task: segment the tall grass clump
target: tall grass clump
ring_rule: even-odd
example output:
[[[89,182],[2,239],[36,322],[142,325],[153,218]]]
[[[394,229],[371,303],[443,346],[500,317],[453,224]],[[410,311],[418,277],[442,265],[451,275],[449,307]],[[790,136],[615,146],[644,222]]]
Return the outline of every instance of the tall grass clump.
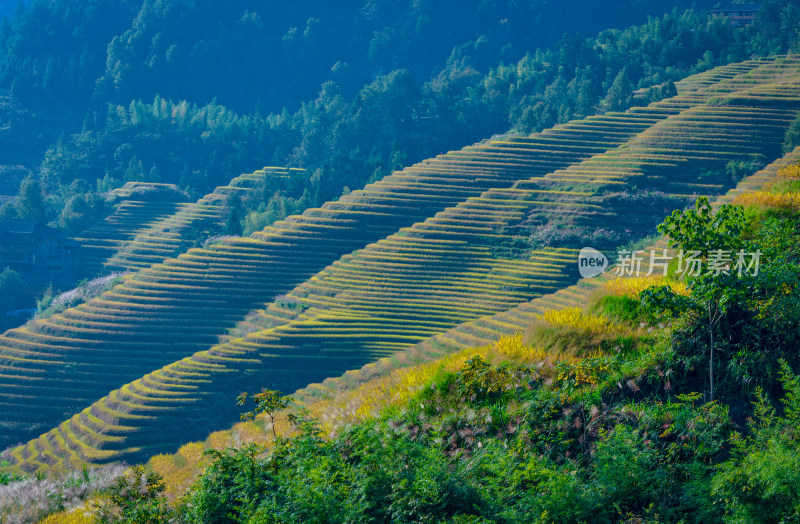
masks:
[[[105,490],[125,471],[126,467],[117,465],[94,469],[85,469],[62,478],[28,478],[0,486],[0,521],[4,524],[18,524],[39,522],[49,515],[66,511],[85,504]],[[73,515],[61,514],[54,515],[50,522],[92,522],[79,514]]]
[[[737,195],[732,204],[751,208],[761,212],[780,212],[794,214],[800,212],[800,165],[789,165],[780,169],[771,181],[765,184],[762,190],[749,192]]]
[[[42,300],[38,301],[37,306],[36,318],[46,318],[70,308],[75,307],[92,299],[111,289],[122,281],[128,272],[117,272],[106,276],[97,278],[84,283],[73,289],[55,296],[52,295],[52,291],[48,292]]]

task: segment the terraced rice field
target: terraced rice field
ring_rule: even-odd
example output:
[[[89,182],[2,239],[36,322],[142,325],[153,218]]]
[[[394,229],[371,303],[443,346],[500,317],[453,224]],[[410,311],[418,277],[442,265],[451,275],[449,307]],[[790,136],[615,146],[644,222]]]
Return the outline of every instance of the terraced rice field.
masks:
[[[267,178],[286,178],[295,172],[305,173],[303,169],[271,167],[266,167],[253,173],[241,175],[233,179],[228,185],[218,187],[211,193],[194,203],[184,205],[174,214],[154,222],[147,228],[141,231],[105,262],[105,269],[115,271],[135,270],[142,269],[175,256],[187,250],[199,239],[209,238],[222,232],[226,217],[224,214],[231,197],[244,197]]]
[[[81,234],[76,240],[81,243],[82,272],[84,277],[91,278],[107,272],[136,270],[178,255],[197,242],[221,233],[225,220],[224,212],[231,196],[244,196],[267,177],[287,177],[293,169],[266,167],[253,173],[237,176],[228,185],[218,187],[212,192],[196,202],[190,203],[173,185],[131,182],[112,192],[117,200],[113,213],[97,224]],[[147,190],[166,189],[173,191],[160,193],[157,199],[146,199]]]
[[[114,211],[104,219],[85,231],[76,239],[81,245],[80,253],[83,277],[91,278],[100,274],[107,259],[129,242],[141,231],[146,229],[153,223],[171,216],[179,210],[185,198],[174,185],[131,182],[111,192],[116,200]],[[161,190],[158,199],[147,199],[144,195]]]
[[[488,315],[456,326],[443,333],[428,338],[391,357],[383,358],[360,369],[347,372],[343,376],[324,380],[297,391],[294,395],[306,401],[335,394],[340,388],[351,386],[354,382],[372,376],[384,375],[394,369],[434,359],[462,348],[483,346],[494,342],[505,336],[523,333],[536,322],[537,316],[549,310],[571,307],[583,307],[597,289],[616,277],[612,270],[594,279],[583,279],[576,284],[493,315]],[[759,190],[768,182],[775,179],[777,172],[787,165],[800,165],[800,147],[740,183],[734,188],[716,199],[716,205],[730,203],[739,195]],[[661,239],[651,247],[657,250],[667,249],[666,239]],[[645,259],[642,269],[646,273],[649,265]]]
[[[722,68],[680,85],[678,97],[646,107],[573,122],[530,137],[489,141],[418,164],[332,203],[277,224],[249,237],[194,250],[144,269],[95,301],[0,336],[0,426],[8,444],[54,428],[12,450],[11,457],[28,469],[139,458],[200,438],[234,420],[233,399],[240,390],[264,386],[291,391],[413,346],[445,350],[448,344],[474,343],[523,324],[532,301],[568,299],[570,292],[551,294],[576,282],[575,253],[580,246],[538,247],[519,257],[498,249],[524,221],[545,227],[559,221],[591,228],[646,230],[672,209],[644,207],[632,214],[626,192],[658,191],[683,204],[699,194],[723,195],[732,184],[718,176],[728,161],[757,155],[777,159],[784,131],[800,108],[789,87],[767,88],[772,84],[791,87],[790,74],[800,75],[800,58],[790,57],[783,60],[755,60]],[[236,325],[243,336],[215,342]]]

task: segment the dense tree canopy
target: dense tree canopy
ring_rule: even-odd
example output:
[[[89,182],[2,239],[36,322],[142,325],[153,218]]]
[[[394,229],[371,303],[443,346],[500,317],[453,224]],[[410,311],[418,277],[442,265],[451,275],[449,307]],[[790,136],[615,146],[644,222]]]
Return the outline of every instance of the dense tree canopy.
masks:
[[[572,1],[565,5],[541,1],[429,2],[351,1],[333,6],[307,1],[277,4],[250,0],[232,5],[204,0],[184,2],[35,0],[5,21],[0,29],[0,86],[9,93],[0,110],[11,122],[0,133],[0,141],[7,142],[7,163],[21,163],[38,173],[48,198],[47,219],[74,232],[81,228],[84,207],[101,213],[103,207],[73,199],[77,187],[113,187],[130,180],[173,182],[197,197],[241,173],[267,165],[304,167],[311,178],[292,192],[276,188],[240,211],[241,227],[260,225],[378,179],[402,166],[510,129],[526,134],[574,118],[644,103],[675,94],[674,81],[688,74],[731,61],[794,48],[800,9],[793,0],[766,1],[758,24],[738,30],[702,11],[676,11],[647,19],[644,25],[612,30],[687,2],[613,2]],[[0,194],[12,194],[19,189],[11,179],[0,183]],[[589,39],[575,34],[602,31]]]

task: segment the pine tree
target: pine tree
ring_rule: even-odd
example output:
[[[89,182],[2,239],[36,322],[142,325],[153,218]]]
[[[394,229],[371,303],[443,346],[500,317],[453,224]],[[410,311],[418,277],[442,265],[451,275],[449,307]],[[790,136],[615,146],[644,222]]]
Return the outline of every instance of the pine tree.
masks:
[[[14,202],[15,208],[19,217],[23,219],[39,222],[46,222],[46,205],[40,182],[32,176],[28,176],[21,183],[19,192]]]
[[[627,72],[624,70],[617,75],[610,88],[605,99],[605,104],[608,109],[612,111],[617,111],[627,109],[630,105],[633,94],[633,88],[627,76]]]

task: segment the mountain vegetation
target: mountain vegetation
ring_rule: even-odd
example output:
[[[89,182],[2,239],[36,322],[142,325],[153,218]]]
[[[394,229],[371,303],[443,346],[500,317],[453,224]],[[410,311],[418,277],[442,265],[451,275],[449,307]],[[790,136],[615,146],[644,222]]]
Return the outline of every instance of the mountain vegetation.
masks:
[[[0,24],[0,221],[15,227],[47,222],[50,246],[30,236],[0,236],[1,260],[25,259],[0,274],[0,521],[185,523],[373,522],[790,522],[800,519],[795,428],[800,411],[799,294],[800,264],[800,2],[765,0],[750,24],[709,13],[711,2],[468,1],[464,2],[271,2],[32,0],[16,7]],[[47,287],[24,326],[16,314],[31,311],[31,278],[78,243],[80,265],[74,290]],[[602,273],[582,279],[579,264],[589,250]]]

